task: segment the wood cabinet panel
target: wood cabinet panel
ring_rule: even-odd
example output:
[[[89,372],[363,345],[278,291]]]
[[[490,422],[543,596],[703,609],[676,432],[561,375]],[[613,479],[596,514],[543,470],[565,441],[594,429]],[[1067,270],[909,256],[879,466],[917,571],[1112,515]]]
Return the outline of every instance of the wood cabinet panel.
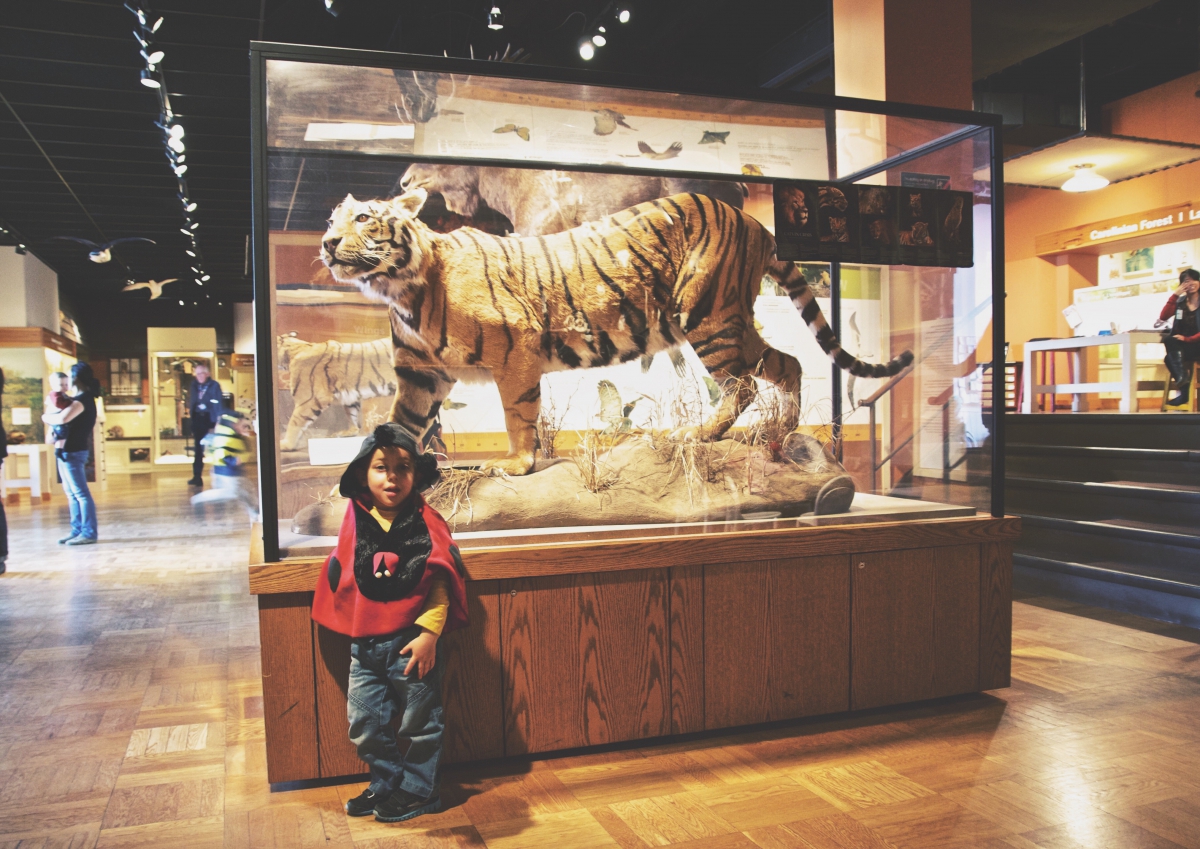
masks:
[[[981,544],[980,619],[980,652],[979,689],[986,690],[1010,686],[1012,621],[1012,542],[998,542]]]
[[[932,690],[929,697],[938,697],[977,691],[979,678],[980,570],[980,548],[978,544],[937,548],[933,550],[933,652],[934,674]]]
[[[933,690],[934,665],[932,648],[934,563],[930,550],[913,550],[859,554],[852,557],[852,708],[859,709],[907,702],[928,698]]]
[[[670,569],[669,628],[670,704],[671,708],[670,733],[675,734],[700,731],[705,729],[704,704],[705,668],[704,659],[704,566],[687,566]]]
[[[705,567],[704,621],[705,726],[714,729],[844,710],[849,707],[850,643],[850,582],[848,557],[840,555]]]
[[[268,781],[275,783],[313,778],[319,775],[313,665],[313,648],[310,624],[312,592],[263,595],[258,598],[262,670],[264,723],[266,732]]]
[[[315,666],[317,721],[317,741],[320,765],[320,776],[324,778],[367,773],[367,766],[359,760],[354,746],[348,738],[347,693],[350,662],[350,637],[329,630],[313,622],[312,627],[315,650]]]
[[[668,733],[670,716],[667,641],[667,569],[501,581],[500,601],[504,687],[505,753],[512,755],[659,736]]]
[[[446,660],[447,664],[444,685],[446,732],[444,761],[452,764],[504,756],[500,636],[499,581],[467,582],[467,597],[470,626],[445,636]]]

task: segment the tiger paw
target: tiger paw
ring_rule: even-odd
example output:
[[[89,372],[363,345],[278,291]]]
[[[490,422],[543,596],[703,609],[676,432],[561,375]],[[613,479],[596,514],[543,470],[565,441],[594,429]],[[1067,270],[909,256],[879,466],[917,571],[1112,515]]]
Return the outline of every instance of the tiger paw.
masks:
[[[698,426],[691,426],[678,428],[670,432],[670,440],[677,442],[692,442],[703,441],[703,428]]]
[[[517,455],[487,461],[481,465],[481,471],[489,475],[497,477],[504,476],[523,476],[530,472],[534,464],[534,459],[532,455]]]

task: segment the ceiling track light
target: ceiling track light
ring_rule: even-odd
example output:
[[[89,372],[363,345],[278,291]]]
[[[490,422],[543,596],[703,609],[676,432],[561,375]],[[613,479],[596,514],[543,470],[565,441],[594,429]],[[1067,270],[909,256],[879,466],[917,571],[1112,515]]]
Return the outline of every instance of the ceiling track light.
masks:
[[[324,0],[324,5],[327,12],[332,16],[336,17],[340,15],[343,9],[343,6],[341,0]]]
[[[498,5],[493,5],[489,11],[487,25],[489,29],[496,31],[503,29],[504,25],[503,18],[503,13]]]
[[[147,53],[144,49],[139,51],[141,55],[151,67],[156,66],[162,62],[165,57],[165,52],[161,50],[157,50]]]
[[[605,46],[606,42],[606,38],[601,34],[597,33],[596,35],[593,35],[591,40],[593,44],[597,47],[601,47]]]
[[[631,17],[631,12],[628,6],[624,5],[618,5],[616,11],[616,18],[620,23],[624,24],[629,22]]]
[[[156,77],[154,72],[149,69],[143,69],[140,73],[140,81],[142,85],[153,89],[157,89],[161,88],[161,83]]]
[[[1101,189],[1109,185],[1110,180],[1095,172],[1093,164],[1086,163],[1072,166],[1073,174],[1069,179],[1064,182],[1061,188],[1065,191],[1075,193],[1087,192]]]
[[[578,50],[581,57],[586,61],[590,61],[595,56],[595,47],[591,39],[585,37],[580,42],[578,46]]]

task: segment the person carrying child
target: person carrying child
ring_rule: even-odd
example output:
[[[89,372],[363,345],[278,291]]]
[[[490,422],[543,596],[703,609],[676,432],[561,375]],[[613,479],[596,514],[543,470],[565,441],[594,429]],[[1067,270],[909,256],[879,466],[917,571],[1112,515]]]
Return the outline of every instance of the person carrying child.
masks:
[[[62,372],[55,372],[50,375],[50,383],[53,388],[47,398],[45,412],[56,412],[64,410],[72,404],[73,399],[69,393],[70,383],[68,376]],[[50,425],[50,441],[56,450],[64,447],[69,425]]]
[[[190,499],[193,505],[212,502],[229,501],[239,501],[244,505],[253,521],[257,518],[258,502],[245,479],[243,467],[250,452],[250,441],[254,435],[250,422],[241,411],[223,411],[214,428],[203,437],[202,443],[214,461],[213,488],[197,494]]]
[[[467,625],[465,585],[461,557],[444,520],[420,495],[440,477],[434,455],[421,452],[414,437],[397,423],[385,423],[368,436],[342,476],[338,489],[349,501],[335,548],[325,563],[313,597],[312,618],[323,627],[352,637],[347,706],[350,738],[372,775],[369,787],[344,806],[349,816],[374,816],[380,822],[398,822],[440,810],[439,784],[444,732],[442,694],[445,660],[440,635]],[[398,735],[410,744],[402,755],[391,721],[400,716]]]

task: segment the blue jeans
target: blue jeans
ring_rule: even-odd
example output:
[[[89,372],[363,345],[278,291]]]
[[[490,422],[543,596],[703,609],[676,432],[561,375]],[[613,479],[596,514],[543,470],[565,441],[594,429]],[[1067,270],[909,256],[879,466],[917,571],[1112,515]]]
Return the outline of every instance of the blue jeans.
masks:
[[[349,735],[361,759],[368,765],[372,777],[370,791],[387,797],[399,787],[423,798],[433,797],[438,792],[444,728],[442,693],[444,670],[442,640],[438,639],[435,666],[420,680],[415,667],[410,675],[403,674],[410,656],[398,654],[422,629],[413,625],[394,634],[352,639],[348,695]],[[397,732],[390,723],[400,715],[399,738],[411,741],[407,751],[402,755],[397,743]]]
[[[89,450],[70,452],[61,452],[58,461],[58,467],[68,501],[72,535],[96,540],[98,534],[95,503],[88,487],[85,468]]]

